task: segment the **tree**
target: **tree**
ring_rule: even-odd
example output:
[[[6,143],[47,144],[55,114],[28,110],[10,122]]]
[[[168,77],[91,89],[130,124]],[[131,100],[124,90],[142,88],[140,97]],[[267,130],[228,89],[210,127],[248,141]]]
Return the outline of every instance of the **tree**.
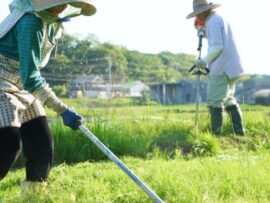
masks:
[[[91,34],[84,36],[64,34],[60,41],[58,43],[56,54],[53,55],[44,72],[49,73],[51,78],[52,74],[58,73],[62,75],[65,74],[97,74],[114,78],[118,81],[125,80],[141,80],[145,82],[149,82],[176,81],[184,77],[187,78],[193,77],[188,72],[189,69],[193,64],[196,58],[194,55],[189,55],[181,53],[175,54],[168,52],[162,52],[158,54],[147,54],[136,51],[130,51],[124,47],[108,43],[100,43],[95,35]]]

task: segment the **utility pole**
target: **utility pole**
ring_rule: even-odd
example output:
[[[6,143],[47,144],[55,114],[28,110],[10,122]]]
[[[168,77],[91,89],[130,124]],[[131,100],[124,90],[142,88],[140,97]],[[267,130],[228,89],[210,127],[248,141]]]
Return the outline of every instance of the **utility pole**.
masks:
[[[111,69],[112,65],[110,57],[107,57],[108,65],[108,69],[107,69],[109,76],[109,84],[107,84],[107,94],[110,98],[111,97],[112,85],[112,78]]]
[[[164,104],[166,105],[168,102],[166,102],[170,100],[166,97],[168,97],[166,94],[166,84],[168,81],[168,77],[169,79],[168,74],[168,68],[169,68],[167,63],[166,67],[165,78],[165,80],[162,85],[162,89],[163,103]]]
[[[166,84],[167,83],[163,82],[162,87],[162,94],[163,100],[163,104],[164,104],[168,103],[166,101]]]

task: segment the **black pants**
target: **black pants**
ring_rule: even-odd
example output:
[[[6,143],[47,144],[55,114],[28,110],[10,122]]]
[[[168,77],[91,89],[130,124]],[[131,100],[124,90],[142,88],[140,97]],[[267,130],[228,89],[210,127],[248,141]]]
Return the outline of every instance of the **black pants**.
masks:
[[[52,164],[53,145],[53,141],[46,117],[39,117],[24,124],[19,128],[13,127],[1,128],[0,131],[0,180],[2,180],[8,172],[20,153],[21,145],[23,149],[23,153],[26,159],[26,180],[31,181],[46,181]]]

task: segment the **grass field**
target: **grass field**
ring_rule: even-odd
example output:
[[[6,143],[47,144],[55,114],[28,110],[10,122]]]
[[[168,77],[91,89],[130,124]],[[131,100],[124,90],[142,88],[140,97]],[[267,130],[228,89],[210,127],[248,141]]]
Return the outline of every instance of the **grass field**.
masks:
[[[246,136],[240,137],[233,134],[228,116],[224,113],[225,118],[222,136],[216,137],[209,133],[209,118],[207,109],[204,105],[200,106],[199,122],[200,130],[196,137],[194,129],[194,105],[161,106],[156,104],[139,106],[129,101],[100,102],[92,100],[66,100],[65,102],[74,107],[86,120],[85,125],[132,170],[166,202],[261,202],[270,202],[270,178],[269,174],[270,168],[270,143],[269,139],[270,123],[268,112],[268,107],[242,105]],[[49,178],[47,187],[36,193],[23,196],[19,194],[20,180],[24,179],[23,156],[19,159],[13,169],[4,180],[0,182],[0,201],[9,202],[95,202],[99,203],[116,202],[141,202],[152,202],[146,194],[79,131],[74,132],[63,126],[61,120],[51,111],[47,110],[55,141],[55,152],[54,165]]]

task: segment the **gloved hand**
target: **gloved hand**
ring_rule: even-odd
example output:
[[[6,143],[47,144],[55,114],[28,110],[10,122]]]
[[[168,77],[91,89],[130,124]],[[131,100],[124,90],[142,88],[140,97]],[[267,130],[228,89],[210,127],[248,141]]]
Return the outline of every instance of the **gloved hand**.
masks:
[[[199,68],[207,68],[207,64],[204,60],[200,59],[197,59],[195,63],[196,67]]]
[[[82,123],[82,117],[76,113],[76,112],[69,108],[67,108],[61,115],[61,116],[63,120],[64,125],[68,126],[69,127],[74,130],[77,130],[79,126],[80,123]]]

